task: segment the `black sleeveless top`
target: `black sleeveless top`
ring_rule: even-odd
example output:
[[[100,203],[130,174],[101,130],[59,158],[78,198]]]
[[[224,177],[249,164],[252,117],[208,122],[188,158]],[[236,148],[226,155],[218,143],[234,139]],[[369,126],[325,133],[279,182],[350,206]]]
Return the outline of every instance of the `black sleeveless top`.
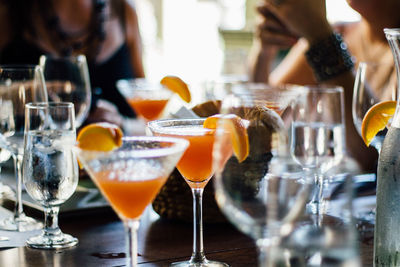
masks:
[[[91,108],[95,107],[97,99],[103,99],[111,102],[115,104],[121,114],[132,118],[136,116],[134,112],[125,99],[116,88],[116,82],[120,79],[126,79],[135,78],[132,66],[130,62],[130,57],[129,50],[125,42],[104,62],[98,63],[88,61],[88,66],[92,91],[92,99]],[[0,64],[38,64],[40,56],[47,53],[35,45],[23,40],[15,40],[7,45],[0,53]]]

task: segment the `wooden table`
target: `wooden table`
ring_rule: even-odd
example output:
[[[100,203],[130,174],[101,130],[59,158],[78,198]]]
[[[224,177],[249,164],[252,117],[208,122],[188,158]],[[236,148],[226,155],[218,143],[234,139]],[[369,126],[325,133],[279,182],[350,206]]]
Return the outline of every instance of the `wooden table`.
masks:
[[[125,238],[123,225],[117,217],[110,211],[105,210],[103,213],[95,214],[64,217],[60,217],[60,226],[64,232],[71,234],[79,239],[79,245],[71,249],[54,251],[31,249],[26,247],[5,249],[0,250],[0,266],[53,266],[57,267],[68,266],[77,266],[81,267],[92,266],[125,266]],[[189,259],[191,255],[192,241],[192,225],[188,223],[159,219],[155,213],[149,210],[141,220],[138,239],[139,266],[167,266],[171,262]],[[233,266],[257,266],[257,253],[254,242],[249,238],[239,232],[232,226],[227,223],[223,224],[204,224],[204,244],[207,258],[226,262]]]
[[[57,251],[32,249],[25,247],[0,249],[0,266],[14,267],[42,266],[67,267],[108,266],[125,266],[126,262],[125,255],[126,248],[124,226],[109,206],[101,209],[64,214],[60,214],[60,226],[63,231],[80,239],[78,246],[70,249]],[[192,250],[192,224],[183,222],[162,219],[149,207],[142,218],[138,235],[139,266],[167,266],[172,262],[190,259]],[[204,246],[207,259],[226,262],[232,266],[257,266],[257,250],[254,241],[240,232],[234,227],[228,223],[204,224]],[[360,250],[363,266],[372,266],[373,252],[373,231],[360,231]],[[38,211],[32,212],[26,208],[27,214],[33,216],[43,216]]]
[[[77,237],[80,242],[78,246],[72,249],[53,251],[32,249],[25,247],[4,249],[0,250],[0,266],[53,266],[57,267],[68,266],[77,266],[81,267],[92,266],[125,266],[125,238],[123,225],[111,210],[106,210],[102,213],[74,216],[60,217],[60,225],[63,231]],[[160,219],[150,208],[142,219],[138,239],[139,266],[168,266],[169,263],[190,258],[192,245],[192,224]],[[226,224],[204,224],[204,245],[207,258],[226,262],[233,266],[257,266],[257,252],[254,242],[249,238],[238,231],[233,226]],[[362,258],[363,266],[372,266],[372,255],[373,241],[371,232],[361,233],[360,251]]]

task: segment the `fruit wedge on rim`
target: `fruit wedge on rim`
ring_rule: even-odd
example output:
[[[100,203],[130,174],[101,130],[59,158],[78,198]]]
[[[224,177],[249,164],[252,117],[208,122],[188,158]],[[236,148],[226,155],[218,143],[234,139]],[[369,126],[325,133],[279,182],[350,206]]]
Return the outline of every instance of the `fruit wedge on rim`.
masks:
[[[387,125],[389,121],[393,116],[395,112],[397,101],[384,101],[376,104],[369,109],[363,118],[361,132],[362,138],[365,144],[369,146],[373,139],[379,131],[383,130]]]
[[[117,148],[122,145],[122,138],[123,134],[121,129],[116,125],[109,123],[103,122],[95,123],[89,124],[82,128],[79,132],[77,137],[78,147],[82,149],[87,150],[107,152]]]
[[[163,85],[168,89],[173,92],[178,94],[185,102],[189,103],[191,100],[191,94],[187,84],[180,78],[176,76],[169,75],[164,77],[163,77],[160,82]]]
[[[238,116],[233,114],[221,115],[223,114],[217,114],[207,118],[203,123],[203,127],[210,129],[216,129],[219,120],[223,119],[226,130],[230,133],[233,149],[234,154],[237,158],[240,163],[245,160],[249,154],[249,142],[248,138],[247,129],[244,120]]]

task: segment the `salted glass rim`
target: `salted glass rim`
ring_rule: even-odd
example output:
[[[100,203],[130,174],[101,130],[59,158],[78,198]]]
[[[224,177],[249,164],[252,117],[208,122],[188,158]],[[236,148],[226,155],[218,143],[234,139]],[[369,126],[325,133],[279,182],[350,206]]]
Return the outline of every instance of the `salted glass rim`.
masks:
[[[131,89],[144,91],[161,91],[166,90],[168,89],[163,85],[157,82],[149,80],[145,78],[132,78],[130,79],[123,79],[117,80],[116,85],[118,89],[123,90]]]
[[[189,131],[191,132],[184,131],[180,131],[179,128],[173,127],[170,126],[180,126],[203,125],[203,124],[206,119],[207,118],[194,118],[190,119],[186,118],[187,119],[166,119],[154,120],[147,123],[147,127],[154,133],[162,134],[185,135],[183,136],[203,135],[204,131]],[[204,128],[204,130],[209,132],[209,129]]]
[[[76,142],[74,149],[77,153],[77,156],[81,158],[84,162],[88,159],[88,161],[97,160],[111,157],[116,159],[127,158],[153,158],[166,156],[181,152],[185,150],[189,144],[187,140],[179,138],[169,137],[147,136],[127,136],[122,138],[122,145],[114,150],[106,152],[93,150],[83,149],[79,148]],[[167,147],[149,148],[141,150],[137,149],[124,148],[124,144],[136,142],[140,142],[141,141],[158,142],[162,143],[163,142],[171,143],[172,145]]]

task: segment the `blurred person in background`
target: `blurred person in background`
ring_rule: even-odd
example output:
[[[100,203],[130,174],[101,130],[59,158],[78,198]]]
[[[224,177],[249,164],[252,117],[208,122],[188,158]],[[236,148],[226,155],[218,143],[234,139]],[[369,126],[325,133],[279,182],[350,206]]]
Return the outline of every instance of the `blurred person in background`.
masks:
[[[330,25],[326,17],[326,6],[324,0],[264,0],[257,9],[261,19],[257,29],[257,36],[250,60],[250,70],[253,81],[273,84],[286,84],[284,83],[307,85],[323,84],[338,85],[343,87],[345,92],[345,102],[347,151],[349,155],[357,160],[365,171],[376,171],[377,152],[372,148],[366,148],[353,123],[352,114],[352,102],[355,68],[358,62],[365,61],[378,63],[383,62],[394,64],[391,51],[383,31],[384,28],[400,28],[400,17],[397,12],[400,8],[400,0],[347,0],[348,4],[361,15],[361,19],[356,22]],[[279,50],[290,49],[287,55],[274,67]],[[390,75],[395,75],[395,68]]]
[[[0,0],[0,64],[38,64],[40,56],[46,54],[61,56],[84,54],[87,58],[92,92],[92,108],[86,123],[97,121],[108,121],[121,124],[123,116],[132,118],[136,115],[116,88],[116,80],[123,79],[144,77],[141,41],[137,15],[134,4],[129,0]]]

